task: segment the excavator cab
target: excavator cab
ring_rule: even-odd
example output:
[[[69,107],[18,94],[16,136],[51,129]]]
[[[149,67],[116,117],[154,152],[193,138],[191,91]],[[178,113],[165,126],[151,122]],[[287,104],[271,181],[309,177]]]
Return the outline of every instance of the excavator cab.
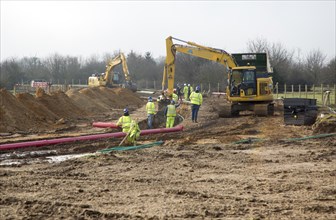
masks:
[[[120,79],[121,77],[119,72],[113,72],[112,76],[113,74],[113,79],[112,80],[113,84],[120,84],[121,82],[120,83],[121,80]]]
[[[235,69],[230,72],[229,81],[229,87],[230,95],[233,96],[239,97],[240,96],[245,96],[256,95],[257,86],[256,73],[255,69],[251,68],[252,69]]]

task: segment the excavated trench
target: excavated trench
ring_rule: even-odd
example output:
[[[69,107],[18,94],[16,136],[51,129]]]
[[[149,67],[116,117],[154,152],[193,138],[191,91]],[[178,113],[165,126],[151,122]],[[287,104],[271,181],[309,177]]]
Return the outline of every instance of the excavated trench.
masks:
[[[166,125],[166,118],[163,111],[156,112],[158,113],[154,115],[153,126],[153,128],[164,128]],[[184,119],[184,116],[180,114],[178,114],[175,119],[175,121],[174,126],[178,125],[182,123]],[[146,119],[144,120],[143,120],[138,123],[141,130],[146,129],[147,129],[147,119]]]

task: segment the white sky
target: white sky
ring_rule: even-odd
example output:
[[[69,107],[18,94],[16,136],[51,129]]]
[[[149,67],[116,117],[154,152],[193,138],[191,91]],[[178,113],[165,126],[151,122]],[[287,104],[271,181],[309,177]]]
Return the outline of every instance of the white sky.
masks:
[[[231,53],[246,51],[248,41],[263,37],[272,43],[282,43],[288,50],[300,48],[303,55],[315,49],[321,50],[329,59],[335,56],[336,28],[335,22],[336,0],[324,1],[5,1],[1,0],[1,60],[11,57],[36,56],[42,58],[56,52],[62,55],[69,55],[87,57],[94,55],[101,55],[119,50],[128,53],[132,50],[142,54],[148,51],[156,58],[160,56],[165,56],[165,38],[171,36],[204,45],[223,49]]]

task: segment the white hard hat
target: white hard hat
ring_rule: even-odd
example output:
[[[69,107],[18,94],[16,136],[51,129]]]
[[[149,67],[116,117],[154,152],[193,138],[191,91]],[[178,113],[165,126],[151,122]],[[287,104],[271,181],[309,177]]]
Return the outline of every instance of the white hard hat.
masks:
[[[190,84],[187,85],[190,86]]]

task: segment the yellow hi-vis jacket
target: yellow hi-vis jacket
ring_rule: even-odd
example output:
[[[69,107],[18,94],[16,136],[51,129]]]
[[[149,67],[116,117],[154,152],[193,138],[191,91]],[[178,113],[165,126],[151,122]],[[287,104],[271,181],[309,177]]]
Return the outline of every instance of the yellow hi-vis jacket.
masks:
[[[188,94],[188,86],[184,86],[183,91],[184,94]]]
[[[178,101],[178,95],[174,93],[172,94],[172,98],[175,102],[176,104]]]
[[[129,131],[131,122],[132,120],[130,116],[124,116],[120,117],[117,123],[117,126],[121,126],[122,128],[122,132],[127,133]]]
[[[201,93],[192,92],[189,98],[190,98],[192,104],[201,105],[203,101],[203,98]]]
[[[146,108],[147,114],[155,114],[155,104],[153,102],[149,102],[146,104]]]
[[[172,117],[176,116],[176,109],[175,105],[170,104],[170,105],[167,106],[167,117]]]

